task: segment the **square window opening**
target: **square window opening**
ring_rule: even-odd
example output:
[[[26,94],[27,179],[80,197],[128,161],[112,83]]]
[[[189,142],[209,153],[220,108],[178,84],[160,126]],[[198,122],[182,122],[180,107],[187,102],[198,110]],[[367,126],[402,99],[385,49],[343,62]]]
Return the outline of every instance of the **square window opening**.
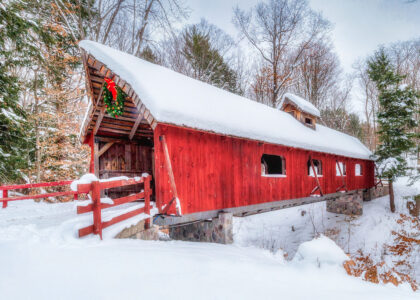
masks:
[[[286,168],[285,161],[284,157],[276,155],[263,154],[261,158],[261,174],[264,175],[286,175]]]
[[[360,164],[356,164],[355,167],[355,175],[358,176],[362,176],[363,174],[362,165]]]
[[[317,160],[313,159],[312,161],[315,171],[318,176],[322,176],[323,172],[322,167],[322,162],[319,160]],[[308,172],[307,174],[310,176],[315,176],[311,163],[311,160],[308,160],[307,164],[307,168]]]
[[[337,164],[336,162],[336,176],[346,176],[346,164],[342,162],[338,162]],[[341,169],[341,174],[340,172]]]

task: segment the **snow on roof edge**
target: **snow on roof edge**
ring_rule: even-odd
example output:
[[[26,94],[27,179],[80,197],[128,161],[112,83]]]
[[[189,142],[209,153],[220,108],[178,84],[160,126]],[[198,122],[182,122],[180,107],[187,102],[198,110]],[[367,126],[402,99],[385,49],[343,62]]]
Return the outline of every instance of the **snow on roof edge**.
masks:
[[[122,78],[130,85],[158,122],[191,128],[209,132],[254,140],[303,149],[360,159],[371,160],[371,152],[356,138],[324,126],[318,125],[316,131],[306,127],[287,113],[215,87],[171,70],[162,66],[156,65],[133,56],[95,42],[85,40],[80,42],[79,46],[98,60],[105,64],[109,69]],[[253,116],[253,122],[249,122],[251,116]],[[182,109],[187,104],[187,109]]]

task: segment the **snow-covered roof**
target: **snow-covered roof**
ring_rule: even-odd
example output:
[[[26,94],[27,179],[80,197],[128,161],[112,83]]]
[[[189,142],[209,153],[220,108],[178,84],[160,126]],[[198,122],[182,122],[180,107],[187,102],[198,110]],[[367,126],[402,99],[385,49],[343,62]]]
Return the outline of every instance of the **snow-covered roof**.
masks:
[[[315,131],[299,122],[289,114],[226,91],[186,76],[166,68],[146,61],[139,58],[92,41],[83,40],[78,45],[105,65],[116,74],[129,83],[143,103],[150,111],[156,121],[228,135],[322,152],[363,159],[370,159],[371,152],[356,138],[318,124]]]
[[[281,109],[286,99],[287,99],[292,102],[302,111],[317,117],[320,117],[320,112],[313,104],[306,100],[298,96],[291,93],[286,93],[277,107],[279,109]]]

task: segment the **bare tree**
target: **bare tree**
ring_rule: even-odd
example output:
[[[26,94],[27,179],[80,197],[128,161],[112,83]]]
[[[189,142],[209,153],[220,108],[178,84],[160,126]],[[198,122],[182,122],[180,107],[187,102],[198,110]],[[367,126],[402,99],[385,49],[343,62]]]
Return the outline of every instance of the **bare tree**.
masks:
[[[375,85],[369,77],[367,70],[367,65],[366,61],[359,61],[355,63],[354,67],[356,71],[357,84],[363,100],[364,109],[364,113],[366,121],[365,131],[365,142],[371,150],[375,150],[377,145],[377,138],[376,134],[377,130],[377,124],[376,117],[379,110],[378,93]]]
[[[294,76],[296,84],[292,87],[292,90],[312,103],[319,109],[324,109],[327,105],[330,108],[336,109],[343,106],[344,103],[339,103],[348,98],[344,89],[343,95],[337,95],[337,91],[341,89],[340,85],[341,81],[342,71],[340,67],[340,63],[336,54],[332,50],[332,46],[328,43],[324,41],[319,41],[321,42],[314,43],[311,48],[305,51],[302,57],[301,63],[297,68]]]
[[[302,58],[305,52],[312,47],[314,43],[324,38],[325,34],[329,28],[329,24],[321,15],[316,13],[310,9],[306,0],[271,0],[266,3],[264,2],[259,3],[256,7],[248,12],[243,11],[238,6],[234,11],[234,23],[243,36],[252,46],[257,52],[262,60],[260,74],[257,74],[257,81],[268,76],[268,80],[264,85],[268,84],[269,92],[269,99],[262,102],[268,102],[271,106],[275,106],[282,95],[293,83],[293,75],[298,67],[302,62]]]
[[[181,0],[97,0],[91,8],[89,12],[92,16],[91,26],[88,37],[94,40],[117,48],[120,50],[139,56],[145,45],[155,43],[167,34],[173,34],[173,25],[184,20],[188,16],[189,11]]]

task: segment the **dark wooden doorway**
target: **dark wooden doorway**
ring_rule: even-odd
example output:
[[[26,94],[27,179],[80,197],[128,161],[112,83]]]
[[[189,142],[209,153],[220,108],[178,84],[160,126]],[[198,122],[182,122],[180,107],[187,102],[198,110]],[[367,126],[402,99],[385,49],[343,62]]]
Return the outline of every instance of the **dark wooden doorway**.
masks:
[[[105,141],[103,140],[98,142],[98,149],[101,154],[99,157],[99,178],[104,179],[122,176],[133,177],[142,176],[143,173],[147,173],[153,176],[154,164],[154,152],[153,145],[139,141],[118,140],[112,141]],[[139,192],[143,188],[140,186],[128,186],[126,187],[109,190],[106,195],[112,198],[119,197]],[[154,188],[154,182],[152,179],[152,188]],[[101,153],[101,149],[105,150],[105,152]]]

